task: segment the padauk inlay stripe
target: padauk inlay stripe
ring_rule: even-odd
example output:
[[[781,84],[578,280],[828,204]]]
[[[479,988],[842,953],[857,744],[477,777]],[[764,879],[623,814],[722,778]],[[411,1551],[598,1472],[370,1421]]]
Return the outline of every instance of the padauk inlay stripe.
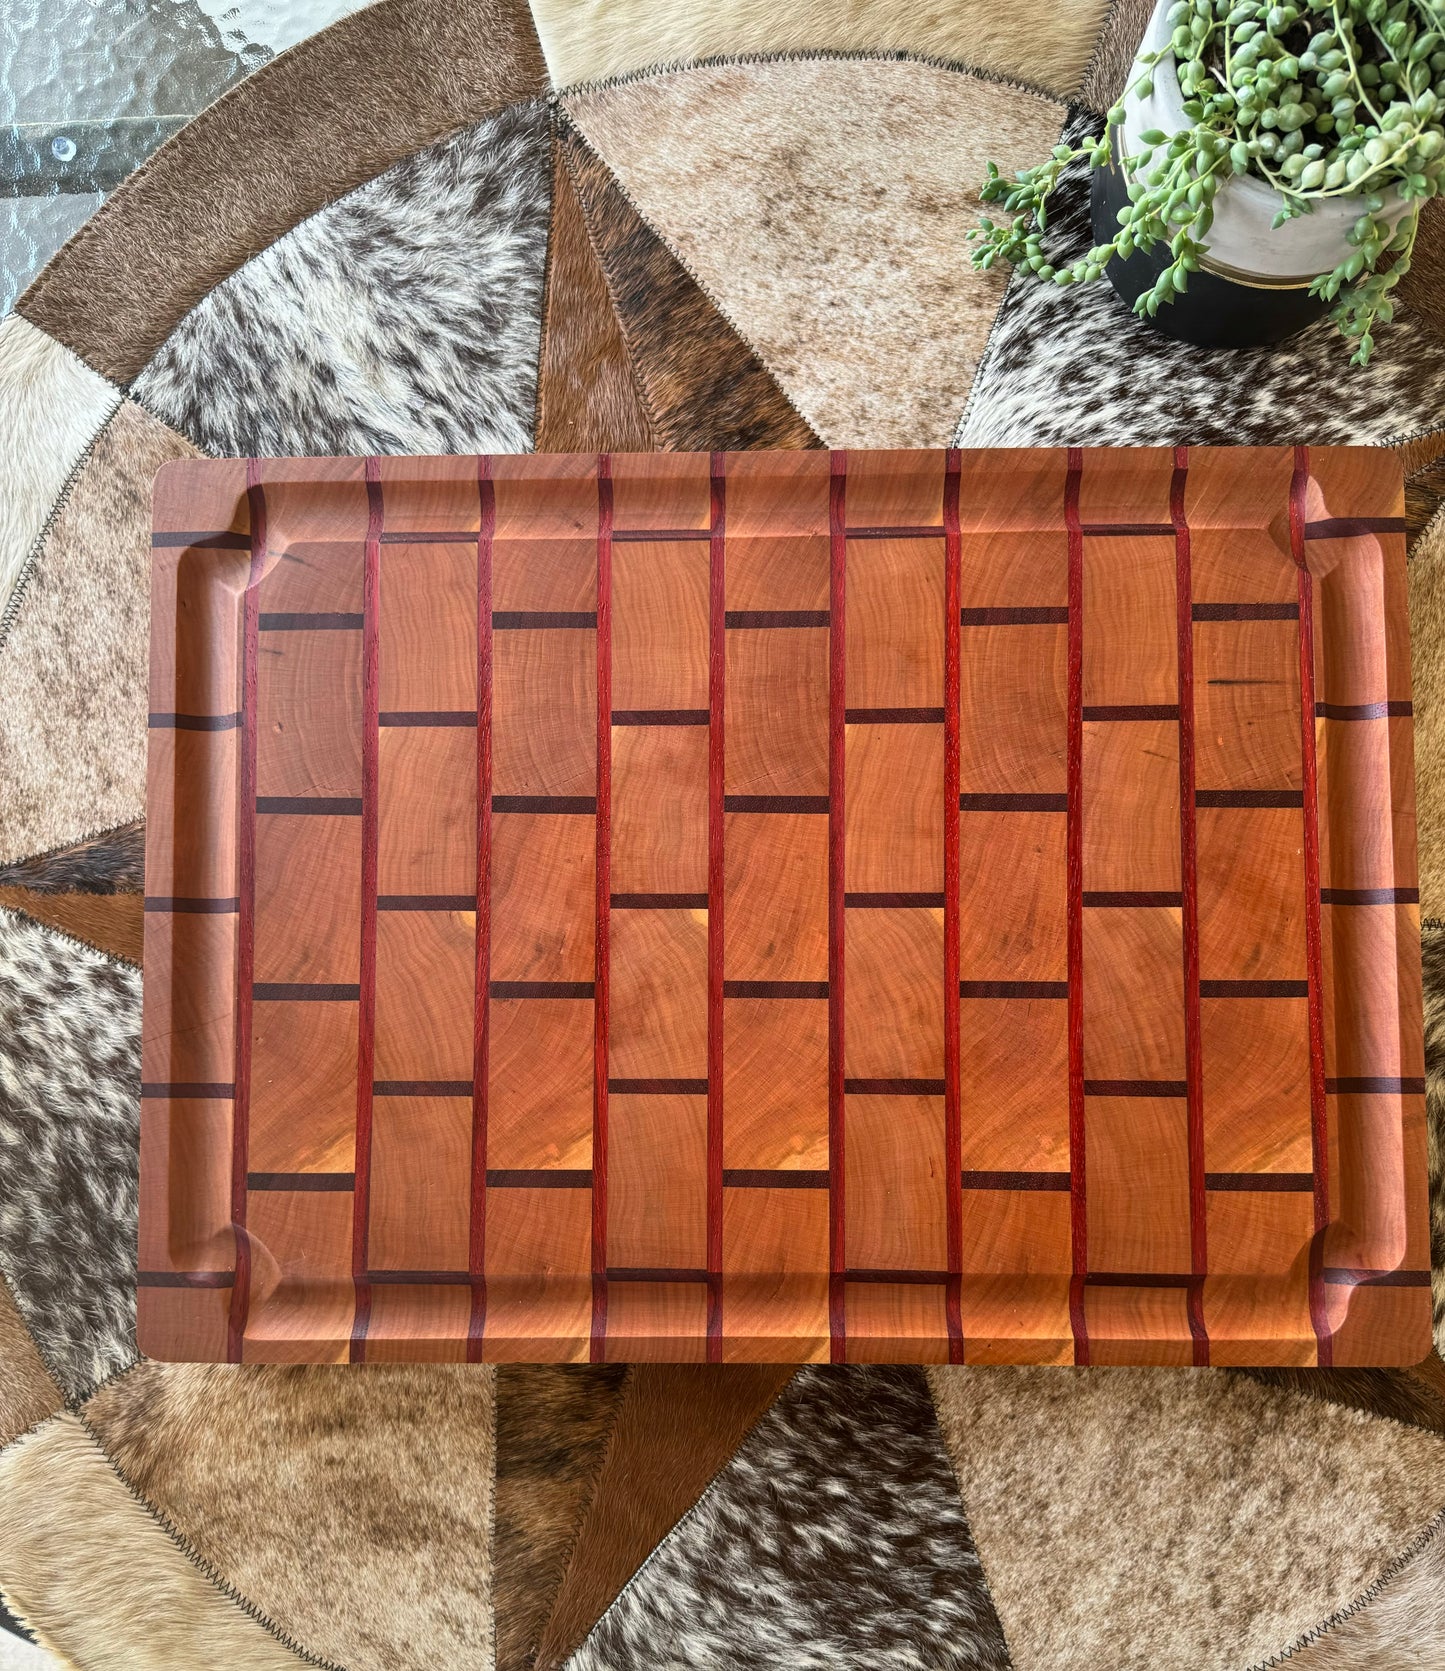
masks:
[[[707,1361],[721,1362],[723,1334],[724,1050],[725,739],[726,605],[726,454],[715,450],[710,457],[708,792],[708,870],[707,977],[706,1246],[709,1277],[707,1299]]]
[[[846,658],[847,452],[835,449],[830,455],[829,504],[830,556],[828,871],[828,1085],[830,1362],[846,1362],[846,1292],[842,1273],[846,1262],[845,1210],[844,977],[845,894]]]
[[[1188,447],[1176,447],[1170,490],[1171,520],[1175,529],[1177,665],[1178,691],[1182,973],[1183,977],[1191,1270],[1198,1279],[1187,1291],[1187,1313],[1195,1367],[1208,1365],[1210,1354],[1203,1308],[1202,1281],[1208,1263],[1205,1176],[1197,841],[1195,805],[1195,746],[1192,539],[1186,511],[1189,461]]]
[[[242,608],[237,877],[238,902],[232,1140],[231,1214],[235,1237],[236,1270],[228,1314],[227,1357],[229,1362],[241,1363],[249,1314],[252,1259],[247,1210],[255,936],[259,593],[267,558],[267,507],[259,460],[247,459],[245,480],[250,521],[248,582]]]
[[[1292,555],[1297,568],[1299,668],[1301,730],[1305,932],[1308,987],[1308,1021],[1314,1226],[1309,1263],[1309,1300],[1311,1320],[1317,1341],[1317,1362],[1322,1369],[1332,1364],[1332,1339],[1322,1275],[1324,1256],[1323,1244],[1329,1217],[1327,1104],[1324,1061],[1323,954],[1321,931],[1320,868],[1315,709],[1314,585],[1305,555],[1306,507],[1310,476],[1308,447],[1296,446],[1289,495],[1289,521]]]
[[[468,1268],[472,1279],[467,1352],[468,1361],[480,1362],[487,1315],[486,1251],[489,1115],[492,825],[493,657],[492,566],[496,519],[495,489],[490,458],[484,455],[477,460],[479,519],[476,550],[476,861],[473,1005],[473,1050],[471,1170]]]
[[[349,1355],[352,1362],[365,1362],[365,1344],[371,1316],[371,1287],[368,1281],[377,973],[377,906],[379,863],[379,805],[380,618],[381,596],[380,548],[384,522],[384,507],[379,458],[367,457],[365,467],[368,523],[364,550],[362,660],[362,775],[360,907],[360,992],[359,996],[352,1252],[354,1312]]]
[[[1085,1149],[1085,1092],[1083,1042],[1083,816],[1082,775],[1083,717],[1083,534],[1079,506],[1083,459],[1082,449],[1069,448],[1064,489],[1064,510],[1067,544],[1069,626],[1068,645],[1066,770],[1067,778],[1066,892],[1067,908],[1068,1042],[1071,1276],[1069,1305],[1076,1365],[1090,1364],[1083,1285],[1088,1262]]]
[[[612,552],[614,505],[611,455],[602,453],[597,461],[596,762],[595,912],[592,1171],[591,1236],[592,1303],[590,1337],[590,1360],[605,1362],[608,1310],[607,1220],[608,1206],[608,1118],[611,856],[612,581]]]
[[[946,1248],[949,1276],[944,1299],[950,1363],[964,1364],[966,1353],[962,1318],[963,1202],[959,1181],[962,1168],[962,1107],[960,1006],[961,928],[961,870],[959,828],[960,760],[962,537],[960,519],[962,453],[952,448],[946,453],[943,501],[944,528],[944,742],[943,809],[944,941],[943,980],[945,1161],[944,1170]]]

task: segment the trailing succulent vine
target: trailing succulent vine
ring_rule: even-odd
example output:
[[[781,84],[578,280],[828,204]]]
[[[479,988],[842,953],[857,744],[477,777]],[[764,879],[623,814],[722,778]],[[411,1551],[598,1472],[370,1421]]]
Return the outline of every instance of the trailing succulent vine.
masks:
[[[1011,218],[1001,225],[985,216],[972,232],[974,265],[988,269],[1000,257],[1046,281],[1067,285],[1098,280],[1110,260],[1167,245],[1169,260],[1133,306],[1150,317],[1187,288],[1189,274],[1200,269],[1219,191],[1232,177],[1249,173],[1279,190],[1282,204],[1273,225],[1307,213],[1319,199],[1358,198],[1360,212],[1348,235],[1351,251],[1331,272],[1315,278],[1311,292],[1334,303],[1331,316],[1354,347],[1352,364],[1369,362],[1376,328],[1394,316],[1392,290],[1409,267],[1422,202],[1440,191],[1445,162],[1445,0],[1176,0],[1166,16],[1172,34],[1167,47],[1140,55],[1140,74],[1106,118],[1109,129],[1123,126],[1125,98],[1150,96],[1158,62],[1172,58],[1189,126],[1171,135],[1154,128],[1141,133],[1136,152],[1120,160],[1130,200],[1118,213],[1119,231],[1081,259],[1054,266],[1044,248],[1048,199],[1066,165],[1082,157],[1096,167],[1110,163],[1110,135],[1056,146],[1050,158],[1008,180],[992,162],[980,195]],[[1392,227],[1391,202],[1405,204],[1405,215]]]

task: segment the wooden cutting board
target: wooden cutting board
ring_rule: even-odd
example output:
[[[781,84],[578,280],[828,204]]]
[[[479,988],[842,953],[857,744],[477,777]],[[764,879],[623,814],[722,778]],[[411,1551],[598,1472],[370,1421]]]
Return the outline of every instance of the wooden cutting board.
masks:
[[[142,1348],[156,1358],[261,1361],[661,1359],[1356,1365],[1417,1362],[1430,1347],[1423,1061],[1401,476],[1380,451],[1299,449],[864,452],[179,462],[161,472],[155,506],[139,1304]]]

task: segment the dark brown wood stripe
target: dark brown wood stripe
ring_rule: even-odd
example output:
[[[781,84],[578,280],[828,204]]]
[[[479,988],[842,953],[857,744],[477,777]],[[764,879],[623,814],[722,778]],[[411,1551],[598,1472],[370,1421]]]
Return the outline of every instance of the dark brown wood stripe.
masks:
[[[683,909],[704,910],[708,908],[709,901],[707,893],[688,894],[684,893],[612,893],[610,902],[613,909]]]
[[[961,1187],[966,1190],[1031,1191],[1052,1191],[1068,1193],[1071,1186],[1071,1174],[1067,1171],[1004,1171],[964,1170],[961,1175]]]
[[[1091,1271],[1084,1276],[1083,1281],[1089,1286],[1117,1287],[1185,1288],[1204,1279],[1185,1272],[1117,1272]]]
[[[724,799],[724,811],[729,812],[770,814],[804,813],[811,814],[826,814],[829,809],[829,796],[727,795]]]
[[[372,1092],[374,1097],[413,1097],[424,1098],[447,1097],[470,1097],[473,1088],[471,1079],[461,1080],[375,1080],[372,1084]]]
[[[708,1079],[704,1078],[608,1078],[609,1095],[706,1095],[708,1088]]]
[[[613,1267],[606,1268],[606,1280],[628,1283],[705,1283],[710,1279],[707,1269],[675,1267]]]
[[[1197,622],[1292,621],[1298,619],[1299,608],[1297,600],[1288,603],[1284,602],[1194,603],[1192,607],[1192,619]]]
[[[813,999],[826,999],[828,995],[828,981],[759,981],[729,980],[724,983],[724,997],[741,998]]]
[[[1069,614],[1067,605],[1055,606],[1015,606],[965,607],[960,610],[960,624],[966,626],[985,626],[1047,624],[1068,624]]]
[[[1241,980],[1200,980],[1200,998],[1289,998],[1308,997],[1308,980]]]
[[[1068,798],[1066,793],[1052,794],[1022,793],[1018,794],[998,793],[960,793],[960,811],[1034,811],[1067,812]]]
[[[360,797],[298,797],[258,796],[256,802],[257,814],[282,814],[304,816],[361,816],[362,802]]]
[[[1326,1078],[1326,1093],[1331,1094],[1383,1094],[1424,1095],[1426,1091],[1426,1079],[1420,1078],[1378,1076]]]
[[[234,1096],[234,1084],[230,1082],[141,1082],[140,1095],[144,1098],[179,1100],[185,1099],[204,1100],[231,1100]]]
[[[960,998],[1001,999],[1011,998],[1066,999],[1068,995],[1068,981],[965,981],[960,981]]]
[[[474,895],[378,895],[376,908],[380,911],[453,912],[470,912],[475,910],[476,902]]]
[[[921,707],[917,708],[845,708],[845,724],[903,725],[914,724],[943,724],[945,716],[944,708]]]
[[[354,1189],[355,1172],[249,1172],[247,1176],[247,1190],[255,1192],[348,1193]]]
[[[236,897],[146,896],[143,908],[146,913],[175,914],[228,915],[238,913],[240,900]]]
[[[241,718],[239,712],[217,715],[197,715],[191,714],[151,712],[148,716],[148,729],[168,729],[204,732],[221,732],[239,729]]]
[[[568,998],[590,999],[594,998],[594,983],[590,981],[567,981],[493,980],[490,984],[490,996],[495,999]]]
[[[1198,789],[1196,793],[1196,806],[1200,808],[1282,808],[1297,809],[1303,806],[1302,790],[1218,790]]]
[[[1166,536],[1172,539],[1177,531],[1173,522],[1156,523],[1137,522],[1133,523],[1082,523],[1080,531],[1087,537],[1113,537]]]
[[[845,1282],[873,1284],[930,1285],[945,1285],[948,1279],[948,1273],[943,1271],[908,1269],[846,1268],[842,1274]]]
[[[251,537],[249,533],[240,533],[228,530],[216,532],[157,531],[152,533],[151,544],[153,548],[186,548],[249,551],[251,546]]]
[[[220,1289],[234,1287],[235,1270],[199,1271],[138,1271],[136,1277],[137,1286],[144,1288]]]
[[[848,540],[880,540],[893,539],[944,538],[946,531],[944,524],[934,525],[912,525],[882,526],[866,525],[846,528],[844,537]]]
[[[1121,1080],[1084,1080],[1084,1094],[1090,1097],[1136,1097],[1183,1098],[1188,1094],[1186,1081],[1144,1080]]]
[[[612,726],[629,727],[652,726],[708,726],[710,717],[708,708],[696,709],[612,710],[611,720]]]
[[[331,1002],[360,1001],[360,988],[359,984],[336,983],[252,983],[252,1000],[263,1002]]]
[[[475,710],[432,710],[428,711],[385,711],[377,713],[378,726],[390,728],[451,728],[470,729],[476,726]]]
[[[940,1097],[945,1094],[945,1081],[941,1079],[913,1078],[844,1078],[844,1090],[846,1095],[892,1096],[927,1096]]]
[[[827,628],[830,623],[830,612],[825,610],[812,610],[726,611],[724,618],[725,628],[732,629]]]
[[[1407,701],[1384,701],[1372,703],[1351,705],[1316,702],[1315,707],[1316,716],[1332,720],[1349,722],[1373,720],[1390,717],[1413,717],[1413,702]]]
[[[1305,540],[1315,540],[1356,537],[1369,534],[1390,533],[1405,533],[1408,527],[1404,517],[1342,517],[1322,519],[1306,523],[1304,529]]]
[[[532,795],[494,795],[492,799],[492,810],[496,813],[545,813],[575,815],[595,815],[597,808],[596,798],[592,796]]]
[[[1182,903],[1182,893],[1174,891],[1083,891],[1082,902],[1085,907],[1100,908],[1156,907],[1179,907]]]
[[[1179,721],[1179,708],[1177,704],[1087,705],[1082,708],[1082,717],[1085,722]]]
[[[1427,1270],[1376,1270],[1346,1267],[1325,1267],[1322,1274],[1325,1284],[1337,1286],[1365,1286],[1427,1288],[1431,1287],[1431,1273]]]
[[[631,543],[671,543],[681,541],[711,541],[712,534],[710,526],[701,528],[653,529],[644,528],[630,529],[614,528],[610,536],[614,542]]]
[[[360,631],[364,624],[364,615],[360,613],[334,612],[280,612],[276,613],[259,613],[258,628],[261,632],[304,631]]]
[[[411,530],[397,529],[383,530],[378,537],[381,545],[395,544],[457,544],[475,548],[480,530],[472,528],[453,530]]]
[[[569,630],[596,630],[597,619],[595,611],[494,611],[492,617],[493,631],[501,631],[556,629]]]
[[[1207,1172],[1205,1176],[1205,1186],[1208,1191],[1262,1193],[1311,1193],[1314,1183],[1313,1173],[1308,1172]]]
[[[778,1168],[774,1169],[724,1169],[722,1176],[723,1185],[728,1188],[789,1189],[808,1189],[827,1190],[830,1176],[825,1169],[815,1170]]]
[[[485,1174],[488,1189],[496,1188],[590,1189],[592,1181],[591,1169],[507,1169],[489,1168]]]
[[[944,905],[944,895],[940,892],[845,892],[844,903],[846,909],[895,909],[922,908],[941,909]]]
[[[475,1281],[482,1281],[480,1277],[474,1278],[468,1271],[438,1270],[367,1269],[365,1276],[367,1282],[379,1285],[404,1286],[469,1286]]]
[[[1348,889],[1321,888],[1321,904],[1348,906],[1391,904],[1419,904],[1419,888],[1382,888]]]

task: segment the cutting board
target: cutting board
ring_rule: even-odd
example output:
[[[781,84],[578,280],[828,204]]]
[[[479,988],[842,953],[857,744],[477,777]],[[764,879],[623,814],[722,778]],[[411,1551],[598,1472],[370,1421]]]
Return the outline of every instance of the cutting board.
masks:
[[[156,1358],[218,1361],[633,1360],[1355,1365],[1417,1362],[1430,1348],[1423,1059],[1401,475],[1381,451],[1301,448],[855,452],[176,462],[157,480],[153,564],[139,1311],[142,1348]]]

